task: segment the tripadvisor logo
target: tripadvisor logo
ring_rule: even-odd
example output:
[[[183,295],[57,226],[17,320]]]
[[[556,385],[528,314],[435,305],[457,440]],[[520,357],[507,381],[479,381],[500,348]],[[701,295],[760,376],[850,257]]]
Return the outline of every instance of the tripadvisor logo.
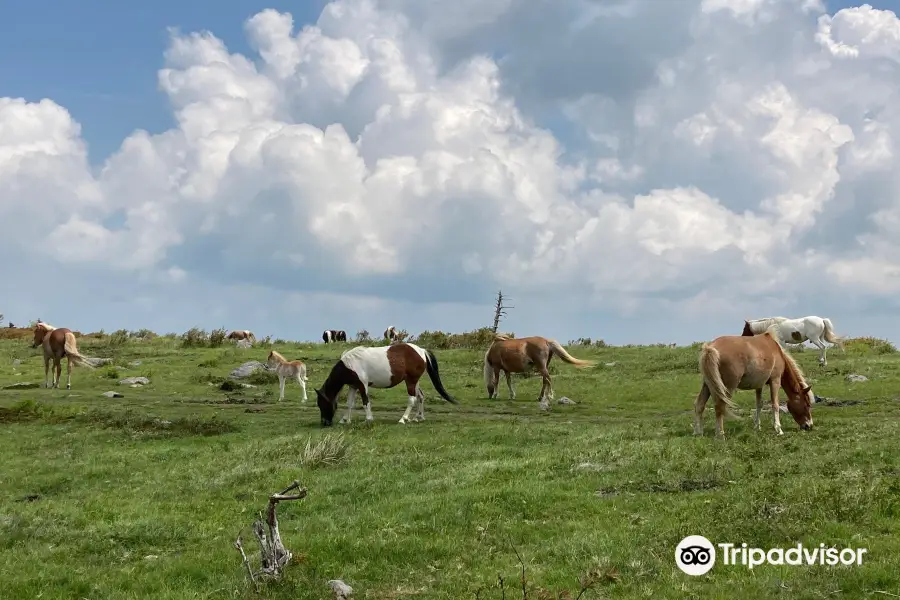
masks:
[[[801,543],[789,548],[772,548],[767,550],[748,546],[748,544],[720,543],[715,545],[703,536],[692,535],[686,537],[676,546],[675,553],[676,564],[680,570],[689,575],[696,576],[702,575],[710,571],[716,562],[718,548],[722,564],[731,566],[736,565],[744,566],[750,569],[764,564],[797,566],[804,565],[861,565],[867,549],[842,548],[828,547],[823,543],[811,548],[804,547]]]

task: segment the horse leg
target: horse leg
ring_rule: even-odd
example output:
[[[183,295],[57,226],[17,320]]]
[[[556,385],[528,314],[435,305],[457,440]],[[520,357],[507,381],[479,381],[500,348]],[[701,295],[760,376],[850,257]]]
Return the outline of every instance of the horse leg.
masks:
[[[425,396],[420,386],[417,385],[416,390],[416,395],[418,400],[416,416],[413,419],[413,421],[418,422],[424,421],[424,404]]]
[[[50,356],[44,354],[45,373],[45,377],[44,388],[51,388],[50,373]]]
[[[539,398],[541,409],[547,411],[550,409],[549,400],[552,399],[552,385],[549,373],[546,366],[542,366],[541,371],[542,381],[542,385]]]
[[[826,353],[826,345],[819,335],[814,338],[810,338],[809,341],[817,347],[819,348],[819,363],[823,366],[827,366]]]
[[[512,381],[511,372],[505,371],[506,380],[509,392],[509,400],[515,400],[516,396],[515,390]]]
[[[303,393],[302,403],[305,403],[307,400],[307,393],[306,384],[303,379],[302,375],[298,370],[296,377],[297,383],[301,386]]]
[[[755,429],[760,431],[760,420],[762,405],[762,388],[760,388],[755,390],[756,398],[756,408],[754,420]]]
[[[494,392],[489,399],[494,399],[498,398],[499,394],[499,388],[498,390],[499,382],[499,378],[501,370],[500,366],[495,366],[493,370],[492,377],[492,384]]]
[[[773,416],[774,420],[774,426],[775,430],[778,435],[783,435],[783,431],[780,422],[780,409],[778,395],[779,397],[779,383],[773,379],[769,384]]]
[[[347,410],[346,414],[340,421],[341,424],[350,424],[352,416],[351,414],[355,404],[356,394],[357,396],[357,390],[352,386],[348,388],[347,403]]]
[[[407,381],[406,384],[408,395],[408,405],[403,415],[398,422],[401,424],[406,424],[409,420],[410,414],[417,403],[417,395],[416,390],[418,382]]]
[[[716,427],[715,425],[715,436],[720,439],[725,439],[724,430],[725,404],[723,399],[717,397],[715,401]]]
[[[702,417],[706,404],[710,397],[710,391],[705,382],[704,382],[694,404],[694,424],[693,431],[694,435],[703,435]]]
[[[280,393],[279,397],[278,402],[280,402],[284,399],[285,387],[286,380],[285,376],[279,373],[279,385]]]
[[[71,385],[72,363],[72,359],[67,356],[67,377],[66,390],[71,389]]]

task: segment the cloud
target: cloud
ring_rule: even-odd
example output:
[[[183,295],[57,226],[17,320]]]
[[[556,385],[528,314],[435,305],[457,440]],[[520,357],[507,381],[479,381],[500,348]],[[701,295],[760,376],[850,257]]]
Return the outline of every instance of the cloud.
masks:
[[[736,311],[822,313],[841,310],[832,293],[866,302],[888,298],[900,289],[900,181],[893,166],[900,123],[900,19],[866,4],[830,14],[815,0],[589,1],[480,0],[449,3],[418,0],[336,0],[327,4],[315,24],[299,25],[286,13],[263,9],[244,23],[253,56],[234,54],[213,34],[172,31],[158,79],[178,126],[157,135],[137,130],[99,166],[88,165],[82,130],[65,108],[53,102],[0,97],[0,214],[10,230],[0,241],[0,253],[59,273],[82,272],[141,285],[144,298],[170,294],[171,285],[224,291],[245,283],[267,305],[281,298],[360,298],[358,308],[388,315],[390,302],[423,304],[421,318],[441,303],[483,303],[497,286],[537,307],[569,302],[574,312],[662,319],[670,314],[732,320]],[[535,310],[527,328],[537,332],[546,309]]]

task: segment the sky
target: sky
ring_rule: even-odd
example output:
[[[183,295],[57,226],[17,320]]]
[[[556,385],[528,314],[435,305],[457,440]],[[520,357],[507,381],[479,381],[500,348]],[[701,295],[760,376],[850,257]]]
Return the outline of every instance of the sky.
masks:
[[[288,2],[157,1],[154,5],[93,0],[80,3],[15,3],[5,8],[0,30],[0,258],[5,270],[0,312],[18,325],[37,318],[81,331],[149,328],[162,333],[222,327],[289,339],[318,339],[325,328],[380,333],[385,329],[464,331],[490,324],[497,289],[511,298],[503,331],[571,340],[582,336],[614,343],[688,343],[740,332],[746,317],[823,315],[841,335],[900,339],[900,173],[896,156],[900,114],[900,1],[849,4],[814,0],[352,0]]]

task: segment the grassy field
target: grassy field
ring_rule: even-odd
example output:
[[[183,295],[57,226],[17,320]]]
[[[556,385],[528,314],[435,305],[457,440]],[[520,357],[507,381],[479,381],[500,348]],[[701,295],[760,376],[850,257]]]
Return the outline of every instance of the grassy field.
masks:
[[[704,438],[691,436],[691,409],[698,387],[697,348],[569,346],[574,356],[599,360],[597,368],[581,370],[553,361],[555,393],[577,401],[542,414],[536,401],[540,378],[518,380],[518,399],[487,400],[481,378],[482,349],[436,350],[445,387],[461,401],[456,407],[441,400],[426,381],[426,422],[399,426],[406,399],[402,388],[372,391],[375,423],[368,427],[359,409],[352,425],[320,429],[314,391],[346,345],[276,343],[282,355],[308,361],[310,402],[300,404],[300,388],[289,383],[286,401],[277,404],[277,381],[264,374],[249,381],[258,387],[223,392],[219,386],[231,370],[249,359],[264,360],[269,348],[182,348],[178,340],[129,341],[83,337],[78,344],[88,356],[113,357],[115,366],[74,370],[72,390],[0,390],[0,437],[4,451],[0,480],[0,597],[13,599],[254,598],[233,542],[241,528],[252,561],[256,547],[249,526],[270,495],[297,479],[310,490],[307,499],[279,506],[282,537],[296,557],[282,581],[263,586],[259,597],[297,600],[333,597],[325,581],[339,578],[354,587],[354,599],[522,598],[522,568],[528,599],[578,598],[583,581],[595,581],[581,598],[880,598],[900,595],[900,453],[900,356],[890,347],[858,342],[829,353],[828,368],[817,367],[813,351],[795,353],[818,395],[836,400],[814,408],[815,430],[802,433],[788,414],[781,415],[785,435],[774,436],[770,412],[763,412],[763,431],[752,430],[753,392],[739,393],[740,419],[726,421],[726,441],[713,439],[713,411],[706,410]],[[868,548],[862,566],[716,566],[707,576],[687,577],[674,564],[675,545],[688,534],[763,548],[830,545]],[[42,359],[26,340],[0,340],[0,385],[43,381]],[[347,453],[332,465],[304,457],[306,442],[341,435]],[[117,382],[126,376],[147,376],[152,383],[137,389]],[[868,382],[847,382],[850,372],[867,376]],[[102,397],[110,389],[125,397]]]

